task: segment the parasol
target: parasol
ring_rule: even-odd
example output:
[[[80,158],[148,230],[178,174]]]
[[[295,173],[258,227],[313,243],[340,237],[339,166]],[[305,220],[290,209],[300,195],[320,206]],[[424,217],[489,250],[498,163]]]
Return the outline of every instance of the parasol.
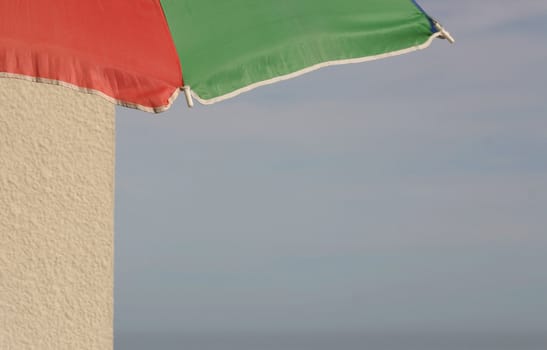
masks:
[[[427,47],[436,36],[453,41],[452,37],[413,0],[198,0],[0,0],[0,76],[57,84],[100,95],[118,104],[152,112],[160,112],[169,108],[181,89],[191,107],[193,97],[205,105],[224,100],[259,86],[294,77],[325,66],[360,62],[402,54]]]

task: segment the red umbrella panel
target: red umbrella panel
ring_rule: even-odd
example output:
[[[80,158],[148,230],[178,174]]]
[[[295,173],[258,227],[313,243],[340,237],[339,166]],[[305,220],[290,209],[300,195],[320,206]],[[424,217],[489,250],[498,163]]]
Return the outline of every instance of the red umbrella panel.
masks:
[[[180,87],[184,86],[179,59],[159,1],[57,1],[46,1],[42,0],[28,1],[0,0],[0,75],[62,85],[101,94],[105,98],[122,105],[152,112],[158,112],[167,109],[176,97]]]

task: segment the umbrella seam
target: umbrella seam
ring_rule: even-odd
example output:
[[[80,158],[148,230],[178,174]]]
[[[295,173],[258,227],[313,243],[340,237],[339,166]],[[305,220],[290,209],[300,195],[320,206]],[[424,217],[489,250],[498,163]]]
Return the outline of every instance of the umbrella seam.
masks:
[[[181,86],[178,88],[185,86],[183,73],[182,70],[182,63],[177,50],[176,47],[171,30],[168,23],[164,8],[160,0],[157,0],[157,5],[158,5],[163,17],[163,26],[165,31],[170,39],[171,46],[171,50],[175,57],[176,57],[178,65],[177,65],[179,72],[178,72],[180,76],[181,80]]]

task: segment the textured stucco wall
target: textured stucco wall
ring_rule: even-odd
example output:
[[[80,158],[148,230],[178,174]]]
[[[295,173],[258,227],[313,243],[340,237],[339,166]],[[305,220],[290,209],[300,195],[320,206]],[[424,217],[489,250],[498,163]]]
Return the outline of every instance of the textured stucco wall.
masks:
[[[99,97],[77,92],[67,88],[12,79],[0,79],[0,350],[48,349],[112,349],[113,337],[113,206],[114,152],[114,106]]]

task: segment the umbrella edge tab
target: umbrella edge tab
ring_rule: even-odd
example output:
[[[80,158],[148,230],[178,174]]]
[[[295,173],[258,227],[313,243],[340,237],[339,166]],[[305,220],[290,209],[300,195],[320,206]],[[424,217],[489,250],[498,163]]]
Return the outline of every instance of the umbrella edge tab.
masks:
[[[187,86],[183,86],[182,89],[184,92],[187,104],[189,108],[192,108],[194,105],[193,99],[190,86],[186,85]]]

